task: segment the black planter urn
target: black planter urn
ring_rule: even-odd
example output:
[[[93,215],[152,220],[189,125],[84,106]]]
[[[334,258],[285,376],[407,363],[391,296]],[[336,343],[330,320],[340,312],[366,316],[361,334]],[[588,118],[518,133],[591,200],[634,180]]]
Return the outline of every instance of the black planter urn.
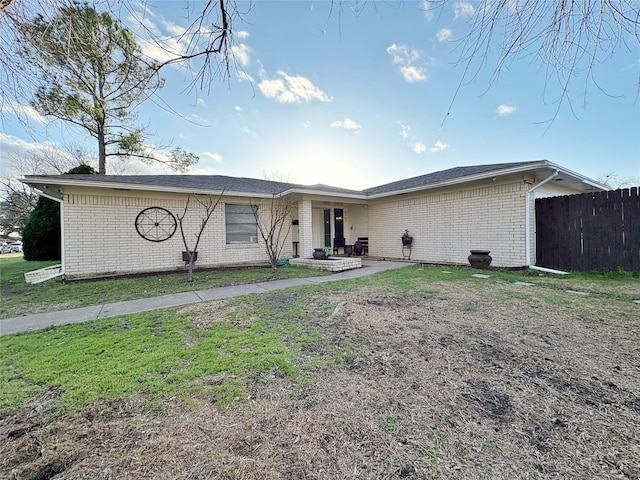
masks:
[[[313,255],[313,259],[323,260],[327,260],[328,258],[327,254],[325,253],[324,249],[314,249]]]
[[[402,236],[402,244],[406,246],[412,245],[413,237],[409,236]]]
[[[488,250],[470,250],[471,254],[468,258],[469,263],[473,268],[482,269],[487,269],[492,261],[492,257],[489,255],[490,251]]]
[[[363,246],[361,242],[357,241],[354,244],[353,249],[353,253],[357,256],[358,256],[362,255],[363,251]]]

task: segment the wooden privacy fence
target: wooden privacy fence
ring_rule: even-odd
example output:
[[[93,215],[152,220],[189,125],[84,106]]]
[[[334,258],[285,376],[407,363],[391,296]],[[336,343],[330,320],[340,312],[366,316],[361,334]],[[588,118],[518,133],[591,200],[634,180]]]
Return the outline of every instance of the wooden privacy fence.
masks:
[[[640,186],[635,188],[537,199],[535,203],[536,223],[536,265],[555,269],[584,271],[593,270],[614,270],[619,267],[631,271],[640,271]]]

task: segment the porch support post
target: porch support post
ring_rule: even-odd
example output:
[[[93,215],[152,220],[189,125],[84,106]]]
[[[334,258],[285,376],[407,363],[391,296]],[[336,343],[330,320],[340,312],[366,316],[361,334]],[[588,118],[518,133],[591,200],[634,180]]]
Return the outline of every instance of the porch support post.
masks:
[[[299,244],[298,253],[301,258],[311,258],[313,254],[312,225],[312,205],[310,200],[303,199],[298,202],[299,236]]]

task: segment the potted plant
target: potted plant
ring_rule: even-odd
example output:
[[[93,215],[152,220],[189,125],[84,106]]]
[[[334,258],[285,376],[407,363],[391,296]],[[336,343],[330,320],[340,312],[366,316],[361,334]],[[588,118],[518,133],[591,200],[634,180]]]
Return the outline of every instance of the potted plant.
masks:
[[[405,229],[405,231],[401,238],[402,240],[402,244],[405,245],[411,245],[413,240],[413,237],[409,234],[409,230],[407,229]]]
[[[363,251],[363,245],[359,240],[355,242],[353,248],[353,253],[357,256],[358,256],[362,255]]]
[[[320,248],[315,248],[313,254],[313,258],[319,260],[324,260],[328,259],[330,250],[330,247],[324,246],[326,247]]]

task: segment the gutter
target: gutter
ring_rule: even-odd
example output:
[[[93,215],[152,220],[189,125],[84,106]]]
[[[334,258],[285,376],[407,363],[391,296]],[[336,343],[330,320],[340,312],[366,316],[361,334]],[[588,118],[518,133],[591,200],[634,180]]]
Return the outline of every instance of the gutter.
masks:
[[[537,189],[546,183],[559,175],[560,171],[557,167],[554,172],[548,177],[527,191],[525,195],[525,264],[527,267],[531,267],[530,251],[531,239],[531,203],[532,193]]]

